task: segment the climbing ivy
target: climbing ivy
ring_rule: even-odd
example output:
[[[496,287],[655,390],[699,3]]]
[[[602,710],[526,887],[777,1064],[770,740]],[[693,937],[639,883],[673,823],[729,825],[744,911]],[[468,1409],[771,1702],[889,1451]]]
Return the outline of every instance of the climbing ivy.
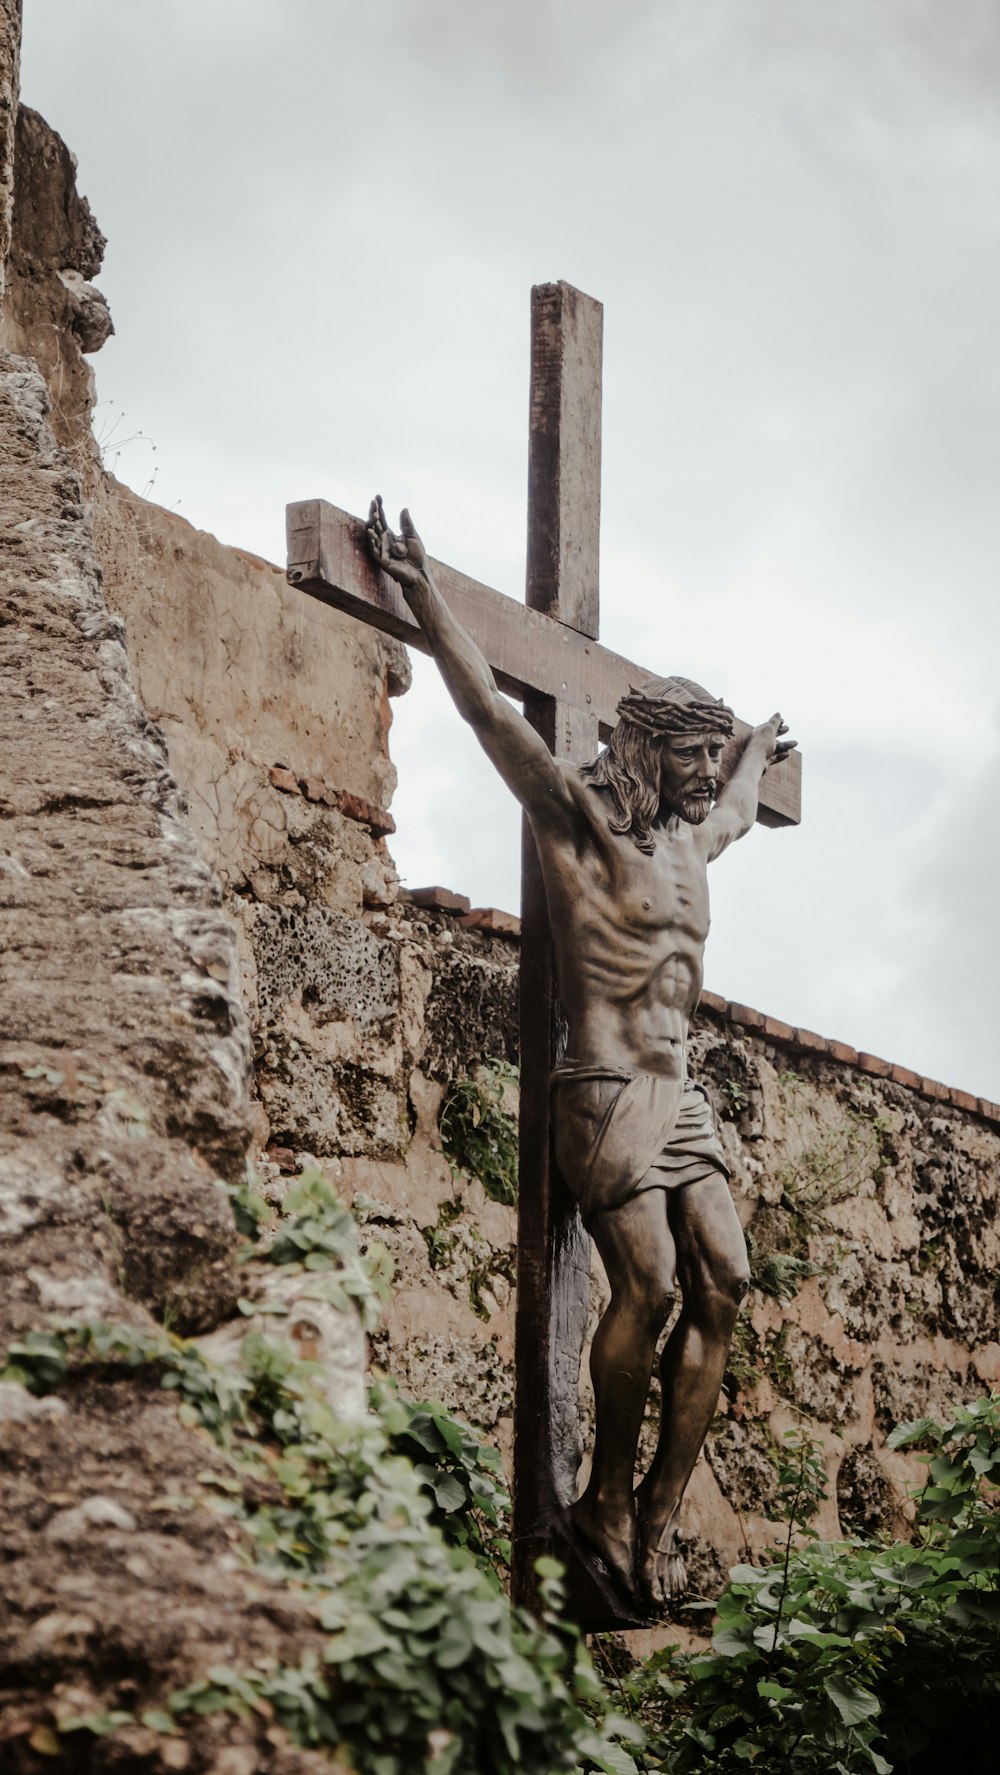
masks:
[[[564,1623],[558,1566],[540,1561],[546,1612],[541,1622],[510,1605],[483,1559],[506,1550],[497,1532],[508,1502],[496,1461],[440,1405],[410,1405],[386,1387],[376,1395],[376,1410],[355,1424],[338,1420],[323,1397],[321,1365],[301,1357],[288,1342],[248,1331],[238,1367],[208,1362],[194,1344],[166,1333],[94,1321],[32,1332],[10,1346],[2,1377],[42,1393],[67,1384],[89,1366],[125,1376],[133,1368],[158,1372],[162,1386],[177,1392],[181,1418],[210,1432],[229,1459],[231,1474],[201,1474],[200,1484],[224,1488],[228,1511],[243,1522],[256,1565],[277,1580],[294,1577],[297,1593],[311,1599],[324,1635],[323,1654],[287,1668],[215,1667],[141,1716],[150,1730],[173,1733],[190,1713],[248,1713],[265,1703],[298,1744],[338,1749],[362,1775],[552,1775],[558,1768],[633,1775],[637,1765],[622,1743],[638,1733],[614,1714],[579,1636]],[[310,1175],[285,1199],[292,1213],[257,1255],[300,1265],[367,1311],[381,1271],[359,1258],[353,1224],[326,1181]],[[106,1713],[57,1721],[59,1733],[112,1735],[133,1716],[113,1707]],[[267,1475],[278,1496],[259,1504],[261,1475]]]
[[[505,1531],[511,1512],[511,1499],[505,1483],[499,1454],[437,1401],[413,1402],[405,1399],[393,1383],[383,1380],[372,1389],[372,1404],[378,1412],[386,1432],[390,1449],[412,1461],[415,1475],[432,1502],[431,1518],[452,1544],[469,1549],[488,1572],[509,1567],[511,1547]]]
[[[477,1176],[491,1199],[507,1205],[515,1205],[517,1195],[518,1129],[516,1116],[505,1104],[508,1088],[518,1082],[518,1070],[502,1060],[491,1058],[478,1065],[472,1075],[451,1081],[444,1095],[438,1117],[442,1146],[455,1174]]]

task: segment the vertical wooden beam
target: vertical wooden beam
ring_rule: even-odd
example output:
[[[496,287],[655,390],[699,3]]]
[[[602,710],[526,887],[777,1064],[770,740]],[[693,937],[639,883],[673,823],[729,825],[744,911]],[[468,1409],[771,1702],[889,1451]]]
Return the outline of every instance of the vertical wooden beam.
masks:
[[[575,1205],[551,1160],[548,1077],[564,1046],[543,883],[528,822],[522,833],[521,1082],[515,1426],[514,1598],[530,1607],[538,1602],[534,1560],[553,1551],[566,1558],[565,1511],[574,1498],[581,1451],[578,1406],[579,1361],[587,1313],[590,1244]],[[533,289],[528,512],[527,603],[597,640],[598,584],[602,306],[561,282]],[[597,754],[598,720],[550,697],[535,696],[525,702],[525,713],[557,757],[581,763]]]
[[[599,630],[599,570],[603,305],[565,283],[535,286],[531,306],[531,381],[529,431],[527,604],[596,640]]]

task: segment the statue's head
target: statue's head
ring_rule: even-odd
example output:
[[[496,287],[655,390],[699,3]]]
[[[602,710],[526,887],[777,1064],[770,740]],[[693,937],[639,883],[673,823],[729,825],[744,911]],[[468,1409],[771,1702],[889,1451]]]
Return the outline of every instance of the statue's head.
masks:
[[[618,702],[618,720],[605,751],[583,773],[595,787],[608,790],[614,810],[608,824],[613,832],[627,834],[640,849],[651,853],[653,846],[650,827],[659,814],[675,814],[692,824],[700,824],[709,814],[718,786],[718,770],[726,740],[733,732],[733,712],[721,700],[713,699],[705,688],[687,679],[675,676],[650,681]]]

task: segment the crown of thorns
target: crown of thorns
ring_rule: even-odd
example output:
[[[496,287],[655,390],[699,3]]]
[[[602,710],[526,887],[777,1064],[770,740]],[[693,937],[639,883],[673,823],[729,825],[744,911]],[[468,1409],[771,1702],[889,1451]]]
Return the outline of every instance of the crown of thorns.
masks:
[[[734,712],[719,699],[680,701],[649,695],[632,687],[630,694],[619,701],[617,711],[619,717],[634,723],[649,733],[659,735],[690,735],[712,731],[729,736],[733,733]]]

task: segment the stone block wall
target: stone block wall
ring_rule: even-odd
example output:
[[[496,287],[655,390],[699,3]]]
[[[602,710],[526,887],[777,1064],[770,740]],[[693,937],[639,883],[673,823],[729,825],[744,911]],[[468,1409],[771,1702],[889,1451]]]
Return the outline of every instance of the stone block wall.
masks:
[[[729,1565],[772,1544],[778,1530],[767,1514],[776,1490],[775,1455],[786,1429],[803,1426],[822,1444],[830,1494],[816,1525],[827,1535],[904,1525],[915,1467],[885,1446],[892,1424],[970,1400],[1000,1383],[1000,1107],[752,1011],[706,993],[692,1032],[692,1070],[710,1086],[719,1114],[737,1207],[751,1247],[754,1285],[741,1317],[715,1426],[691,1483],[683,1517],[697,1583],[713,1595]],[[413,1393],[435,1395],[479,1425],[509,1458],[512,1428],[514,1211],[489,1199],[479,1181],[453,1176],[440,1150],[437,1114],[445,1081],[472,1069],[481,1055],[515,1056],[517,935],[489,935],[481,917],[411,906],[394,916],[385,941],[415,950],[408,977],[430,979],[417,997],[401,993],[400,1016],[408,1025],[410,1139],[398,1156],[327,1154],[342,1186],[396,1262],[397,1286],[373,1353]],[[594,1256],[590,1331],[603,1307],[607,1286]],[[652,1453],[658,1403],[654,1386],[643,1447]],[[587,1421],[592,1407],[584,1362],[580,1408]],[[471,1033],[471,1044],[440,1038],[440,1031]]]
[[[193,1334],[226,1320],[249,1279],[236,1270],[236,1232],[220,1179],[241,1177],[249,1142],[250,1039],[238,991],[236,930],[188,826],[162,741],[134,697],[120,625],[104,604],[80,482],[48,426],[46,386],[33,363],[0,354],[0,1213],[0,1350],[56,1321],[105,1319],[152,1334],[158,1321]],[[318,1641],[313,1617],[290,1593],[246,1569],[212,1504],[211,1477],[228,1475],[226,1457],[179,1421],[175,1401],[150,1374],[136,1385],[97,1369],[41,1400],[13,1381],[0,1382],[0,1767],[14,1775],[97,1768],[91,1744],[57,1740],[51,1722],[170,1692],[217,1662],[259,1658],[294,1661]],[[302,1775],[330,1765],[292,1747],[283,1732],[221,1716],[192,1732],[181,1763],[161,1758],[159,1735],[136,1724],[120,1738],[115,1755],[151,1775],[225,1767]]]

